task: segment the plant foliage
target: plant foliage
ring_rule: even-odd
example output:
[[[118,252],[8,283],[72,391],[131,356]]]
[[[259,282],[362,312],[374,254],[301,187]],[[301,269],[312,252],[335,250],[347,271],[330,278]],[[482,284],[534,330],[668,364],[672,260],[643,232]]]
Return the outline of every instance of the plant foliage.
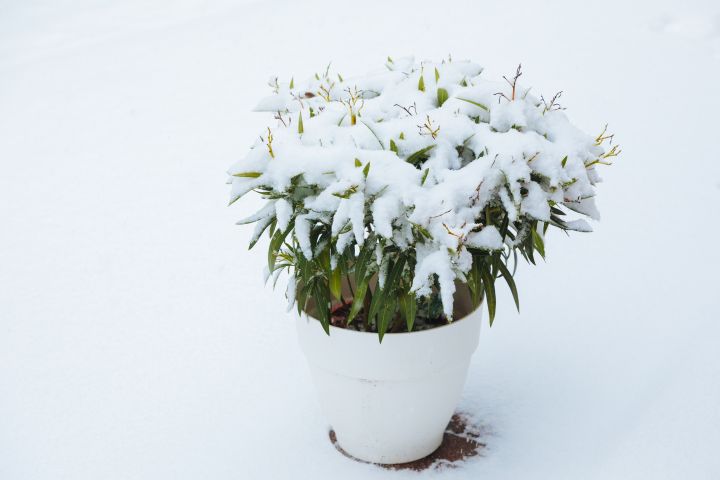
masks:
[[[504,84],[483,79],[481,67],[469,62],[415,63],[412,59],[387,59],[385,73],[351,79],[329,74],[329,68],[305,82],[272,80],[273,96],[261,101],[257,109],[272,112],[278,124],[265,130],[246,157],[231,168],[232,202],[253,190],[267,200],[263,209],[239,223],[256,223],[249,248],[266,232],[268,269],[274,279],[285,272],[289,279],[287,296],[300,313],[312,302],[319,321],[328,334],[332,325],[378,333],[380,341],[387,332],[413,331],[451,320],[456,282],[467,285],[475,308],[485,302],[491,326],[496,314],[498,280],[507,286],[518,309],[520,305],[514,274],[520,257],[532,264],[546,255],[545,240],[549,226],[564,231],[592,231],[585,220],[567,218],[572,212],[595,218],[594,188],[599,179],[595,167],[609,162],[620,152],[605,129],[595,138],[571,126],[555,96],[548,102],[536,98],[518,84],[521,68]],[[338,320],[339,308],[345,314]]]

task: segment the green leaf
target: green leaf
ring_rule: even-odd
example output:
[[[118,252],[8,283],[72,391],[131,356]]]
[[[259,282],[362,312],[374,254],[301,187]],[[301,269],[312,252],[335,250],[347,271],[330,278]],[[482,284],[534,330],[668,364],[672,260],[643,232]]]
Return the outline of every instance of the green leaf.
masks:
[[[423,75],[421,75],[418,82],[418,90],[421,91],[425,92],[425,84]]]
[[[398,149],[396,144],[392,138],[390,141],[390,150],[397,154],[398,153]]]
[[[232,175],[235,177],[248,178],[257,178],[261,176],[263,174],[260,172],[242,172],[238,173]]]
[[[443,88],[438,88],[437,91],[437,96],[438,106],[441,106],[448,100],[449,96],[447,90]]]
[[[277,220],[278,219],[274,218],[270,225],[268,233],[269,233],[269,238],[273,238],[272,237],[274,234],[277,224]]]
[[[355,296],[353,300],[351,308],[347,318],[347,324],[349,325],[363,307],[363,301],[366,295],[369,282],[369,277],[364,277],[360,282],[356,283]]]
[[[401,132],[399,136],[400,141],[401,140],[404,140],[405,139],[404,132]]]
[[[522,243],[522,249],[521,251],[527,260],[535,266],[533,235],[528,234]]]
[[[457,97],[455,97],[459,100],[464,101],[471,104],[476,106],[486,111],[489,111],[489,108],[485,105],[475,101],[463,98]]]
[[[429,172],[429,168],[426,168],[423,173],[421,180],[421,186],[423,186],[428,176]]]
[[[285,231],[276,231],[269,243],[268,252],[268,266],[270,271],[273,271],[277,255],[285,239],[289,233],[293,230],[294,226],[294,219],[290,221],[290,223]]]
[[[389,321],[394,311],[395,299],[392,295],[392,290],[395,289],[404,268],[406,260],[404,255],[400,255],[397,260],[392,266],[388,275],[384,283],[384,287],[379,295],[376,294],[373,300],[377,297],[381,297],[378,301],[378,306],[380,317],[377,325],[380,343],[389,325]]]
[[[261,224],[260,231],[254,237],[251,241],[248,247],[248,250],[252,249],[256,244],[259,240],[266,229],[270,226],[275,224],[277,220],[275,216],[273,216],[260,221],[260,226]]]
[[[399,298],[404,318],[405,316],[407,331],[411,332],[413,328],[417,312],[417,304],[416,299],[414,293],[408,292],[403,295]]]
[[[437,145],[434,144],[423,148],[415,152],[407,157],[406,161],[416,166],[427,159],[429,157],[428,153]]]
[[[329,281],[329,285],[330,291],[334,298],[341,300],[342,290],[341,283],[342,273],[339,266],[330,271]]]
[[[367,178],[369,173],[371,163],[369,161],[365,166],[362,171],[365,178]]]
[[[339,198],[347,199],[352,195],[358,191],[358,186],[356,185],[352,185],[352,186],[343,192],[337,192],[331,194]]]
[[[337,74],[337,75],[340,82],[344,82],[344,80],[340,73]]]
[[[482,261],[479,257],[475,256],[473,259],[473,263],[468,276],[468,287],[470,288],[471,298],[473,308],[479,308],[484,296],[480,270]]]
[[[383,304],[380,310],[378,317],[378,330],[379,342],[381,343],[384,336],[387,331],[390,321],[394,313],[393,303],[392,300],[385,297],[383,300]]]
[[[373,293],[369,309],[369,312],[366,312],[367,318],[368,323],[371,323],[378,313],[379,309],[383,302],[383,290],[379,288],[379,285]]]
[[[568,158],[567,154],[562,160],[561,162],[561,166],[564,168],[566,165]]]
[[[498,257],[496,263],[498,269],[506,281],[511,291],[518,312],[520,311],[519,298],[517,288],[511,273],[507,268],[503,261]]]
[[[533,242],[535,249],[539,252],[541,256],[545,259],[544,241],[534,228],[532,230],[532,234]]]
[[[313,292],[313,296],[316,302],[316,307],[320,322],[325,332],[329,335],[330,317],[330,302],[327,288],[320,282],[314,282]]]
[[[432,239],[432,235],[430,233],[426,228],[421,225],[417,224],[413,224],[414,228],[424,237],[430,239]]]
[[[496,306],[496,300],[494,284],[494,280],[488,268],[481,268],[481,274],[486,300],[489,316],[489,323],[491,327],[495,318]]]
[[[359,167],[363,165],[362,164],[360,160],[356,158],[355,157],[354,162],[355,167]]]
[[[372,254],[374,253],[372,248],[370,246],[370,242],[367,238],[365,245],[361,248],[355,261],[354,266],[355,283],[358,285],[365,279],[368,265]]]
[[[294,77],[292,77],[290,83],[289,88],[292,89],[294,88]]]
[[[303,122],[302,113],[299,113],[298,128],[298,132],[299,134],[303,134],[304,133],[304,129]]]
[[[352,321],[363,306],[363,302],[367,292],[370,277],[367,273],[367,268],[374,252],[373,248],[371,247],[372,243],[371,238],[368,238],[356,257],[354,264],[354,278],[356,287],[355,294],[347,322],[348,324]],[[369,322],[369,312],[365,312]]]
[[[384,145],[380,139],[380,138],[370,125],[366,122],[360,119],[359,121],[369,129],[380,145],[382,149],[385,149]]]
[[[439,80],[440,76],[439,72],[437,68],[434,69],[435,78],[436,84]]]

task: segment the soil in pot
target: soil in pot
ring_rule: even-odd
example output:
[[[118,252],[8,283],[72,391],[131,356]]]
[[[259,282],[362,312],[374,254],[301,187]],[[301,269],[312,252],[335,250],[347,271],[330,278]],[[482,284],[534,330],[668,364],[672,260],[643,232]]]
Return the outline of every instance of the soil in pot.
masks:
[[[332,326],[351,330],[378,333],[374,325],[368,325],[366,321],[365,308],[361,309],[356,316],[352,323],[348,325],[347,320],[352,304],[352,300],[346,300],[346,303],[341,303],[333,306],[331,310],[331,315],[330,322]],[[413,326],[413,332],[426,330],[448,324],[447,318],[442,313],[442,307],[441,306],[429,306],[423,311],[419,311]],[[405,320],[398,317],[391,321],[389,333],[400,333],[407,332],[407,326]]]

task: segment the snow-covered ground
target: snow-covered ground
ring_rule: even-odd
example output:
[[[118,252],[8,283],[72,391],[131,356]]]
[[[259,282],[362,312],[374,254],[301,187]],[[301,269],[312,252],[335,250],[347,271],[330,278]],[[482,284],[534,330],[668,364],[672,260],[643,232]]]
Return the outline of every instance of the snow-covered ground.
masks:
[[[431,478],[634,479],[720,479],[720,349],[719,250],[720,160],[717,145],[720,73],[720,7],[714,2],[642,2],[564,3],[449,1],[268,2],[142,1],[4,1],[0,1],[0,479],[314,479]],[[420,474],[385,471],[342,458],[331,445],[282,294],[262,285],[263,254],[245,249],[252,228],[233,225],[261,203],[248,197],[229,209],[225,172],[258,134],[264,119],[250,112],[272,74],[301,77],[323,68],[330,59],[342,74],[362,73],[389,55],[440,58],[448,54],[481,62],[491,78],[510,73],[522,61],[525,82],[540,93],[561,90],[571,120],[592,133],[608,122],[625,151],[613,167],[603,169],[598,202],[604,217],[593,234],[553,235],[548,244],[548,263],[519,272],[522,313],[515,313],[510,295],[503,290],[495,326],[483,330],[461,407],[488,430],[486,453],[453,470]]]

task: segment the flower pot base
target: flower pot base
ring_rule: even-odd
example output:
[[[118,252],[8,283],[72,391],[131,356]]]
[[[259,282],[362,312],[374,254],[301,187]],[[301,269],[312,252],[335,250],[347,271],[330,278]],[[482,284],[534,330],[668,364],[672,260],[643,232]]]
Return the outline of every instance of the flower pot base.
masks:
[[[411,462],[395,464],[375,464],[384,468],[392,470],[405,470],[422,471],[430,469],[437,469],[447,467],[455,467],[464,460],[481,454],[487,445],[481,441],[484,429],[471,423],[467,417],[462,414],[456,413],[452,418],[444,433],[442,443],[434,452],[423,458]],[[338,451],[347,457],[362,463],[369,463],[351,456],[339,446],[334,430],[329,430],[329,436],[330,440]]]

